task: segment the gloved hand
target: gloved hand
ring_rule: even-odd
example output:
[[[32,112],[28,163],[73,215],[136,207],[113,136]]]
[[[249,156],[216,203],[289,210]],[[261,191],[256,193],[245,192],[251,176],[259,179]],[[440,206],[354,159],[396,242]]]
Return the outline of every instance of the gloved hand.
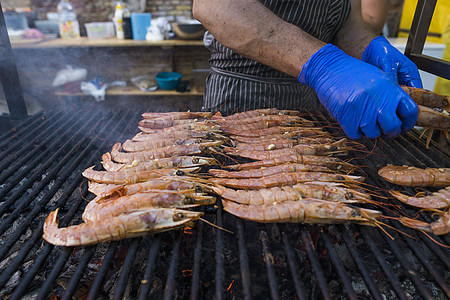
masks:
[[[347,135],[352,138],[360,138],[362,132],[369,138],[375,138],[383,134],[391,138],[395,137],[403,131],[409,130],[415,125],[418,115],[418,107],[410,97],[387,75],[376,67],[349,56],[332,44],[328,44],[315,53],[311,57],[303,67],[298,77],[298,81],[311,87],[315,90],[321,102],[330,113],[340,124]]]
[[[405,85],[418,88],[422,88],[422,83],[417,66],[408,58],[390,44],[386,38],[380,36],[373,39],[363,52],[361,60],[371,64],[379,68],[392,77],[394,81],[401,85]]]

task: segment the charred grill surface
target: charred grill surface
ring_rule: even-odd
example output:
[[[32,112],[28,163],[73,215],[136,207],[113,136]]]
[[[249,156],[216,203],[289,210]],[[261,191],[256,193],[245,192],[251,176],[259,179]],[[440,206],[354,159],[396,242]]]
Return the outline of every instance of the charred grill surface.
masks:
[[[240,219],[224,212],[219,200],[216,207],[203,207],[204,219],[234,232],[234,235],[198,221],[196,227],[86,247],[55,247],[42,240],[42,226],[46,216],[59,206],[61,215],[60,226],[79,224],[84,207],[93,196],[87,190],[87,183],[80,173],[94,164],[99,170],[101,154],[109,151],[116,142],[121,142],[135,135],[142,111],[60,111],[46,113],[30,118],[0,138],[0,298],[20,299],[25,297],[44,299],[52,297],[64,299],[174,299],[234,299],[315,299],[320,298],[381,299],[444,299],[450,297],[450,274],[449,249],[440,245],[449,245],[449,235],[428,237],[420,232],[405,227],[395,220],[383,221],[402,233],[388,228],[380,229],[352,224],[319,226],[302,224],[260,224]],[[392,141],[382,140],[364,140],[365,151],[350,151],[348,157],[352,163],[360,166],[360,173],[367,177],[368,188],[390,198],[389,190],[394,189],[415,194],[414,188],[400,188],[381,179],[375,171],[387,164],[408,164],[420,167],[450,167],[450,155],[433,144],[428,150],[417,133],[411,132]],[[380,200],[397,205],[409,217],[419,213],[419,219],[429,222],[433,221],[432,213],[424,212],[395,200]],[[307,119],[315,120],[332,133],[338,133],[337,126],[326,116],[312,112],[306,115]],[[389,206],[380,207],[373,205],[374,209],[382,210],[385,215],[397,217],[397,210]]]

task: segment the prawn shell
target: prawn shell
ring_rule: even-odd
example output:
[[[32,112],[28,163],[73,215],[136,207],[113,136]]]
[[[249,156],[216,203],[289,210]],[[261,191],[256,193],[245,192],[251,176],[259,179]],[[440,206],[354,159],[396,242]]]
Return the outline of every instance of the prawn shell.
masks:
[[[431,233],[437,235],[444,235],[450,233],[450,211],[444,212],[438,212],[439,216],[438,220],[434,221],[435,222],[428,223],[414,219],[403,217],[398,220],[404,225],[424,232]]]
[[[401,86],[404,91],[419,105],[425,106],[431,108],[441,108],[450,109],[450,96],[441,95],[429,90],[425,89],[417,88],[406,86]]]
[[[65,246],[83,246],[96,244],[102,242],[113,241],[146,235],[152,233],[156,233],[180,227],[189,222],[199,219],[203,213],[199,212],[181,210],[172,208],[160,208],[156,209],[151,209],[130,211],[120,214],[119,216],[89,223],[84,223],[63,228],[58,228],[58,209],[50,213],[44,222],[43,231],[43,239],[54,245]]]
[[[450,117],[449,115],[424,106],[419,105],[419,113],[416,125],[417,126],[443,130],[450,130]]]
[[[390,191],[390,194],[400,201],[409,205],[421,208],[430,209],[439,209],[448,208],[450,205],[450,186],[437,192],[432,193],[432,195],[421,197],[414,197],[403,194],[397,191]]]
[[[211,178],[210,180],[212,183],[239,189],[257,189],[296,184],[301,182],[320,181],[343,182],[362,182],[365,178],[361,176],[344,175],[331,173],[317,172],[295,172],[291,173],[282,173],[260,178],[241,179],[223,178]]]
[[[352,222],[364,225],[373,225],[375,219],[381,216],[381,212],[377,211],[359,208],[354,208],[341,203],[327,201],[315,199],[304,199],[301,201],[286,201],[286,202],[258,205],[244,205],[235,203],[231,201],[222,200],[224,210],[236,216],[244,219],[262,223],[297,223],[324,224],[347,223]]]
[[[128,195],[105,200],[101,199],[95,199],[89,202],[84,211],[82,217],[85,222],[91,222],[108,218],[115,217],[126,211],[130,210],[173,207],[182,208],[195,207],[201,205],[215,204],[215,197],[211,196],[206,196],[200,193],[195,193],[191,190],[182,191],[158,190],[151,191],[153,192],[137,193],[132,195]]]
[[[426,186],[435,187],[445,187],[450,185],[450,168],[428,168],[424,169],[415,167],[407,166],[385,166],[378,171],[379,176],[380,176],[387,181],[394,184],[412,187]]]

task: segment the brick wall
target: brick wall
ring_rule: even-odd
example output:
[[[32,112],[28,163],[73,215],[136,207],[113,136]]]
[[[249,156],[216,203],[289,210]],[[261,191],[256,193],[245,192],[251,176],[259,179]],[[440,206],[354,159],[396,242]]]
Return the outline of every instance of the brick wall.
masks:
[[[82,24],[97,21],[106,21],[111,20],[114,12],[115,0],[71,0],[76,8],[79,18],[79,20]],[[145,8],[141,8],[148,12],[152,13],[153,17],[159,17],[164,16],[171,20],[180,17],[192,18],[192,0],[146,0]],[[56,11],[56,7],[59,0],[1,0],[3,8],[30,7],[36,10],[39,18],[44,18],[47,12]],[[403,0],[391,0],[390,8],[387,21],[388,33],[389,36],[396,36],[402,10]],[[123,0],[124,3],[128,3],[131,8],[139,8],[141,0]]]

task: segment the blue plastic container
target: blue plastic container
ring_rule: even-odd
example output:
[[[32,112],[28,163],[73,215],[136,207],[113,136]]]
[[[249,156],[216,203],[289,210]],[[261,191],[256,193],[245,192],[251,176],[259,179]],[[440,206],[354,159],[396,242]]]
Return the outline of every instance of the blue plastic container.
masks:
[[[131,13],[131,24],[133,36],[134,41],[135,40],[144,40],[146,39],[147,29],[150,27],[151,23],[151,17],[152,17],[150,13]]]
[[[160,88],[164,90],[171,90],[176,89],[180,82],[182,77],[182,74],[175,72],[159,72],[155,77],[156,80]]]

